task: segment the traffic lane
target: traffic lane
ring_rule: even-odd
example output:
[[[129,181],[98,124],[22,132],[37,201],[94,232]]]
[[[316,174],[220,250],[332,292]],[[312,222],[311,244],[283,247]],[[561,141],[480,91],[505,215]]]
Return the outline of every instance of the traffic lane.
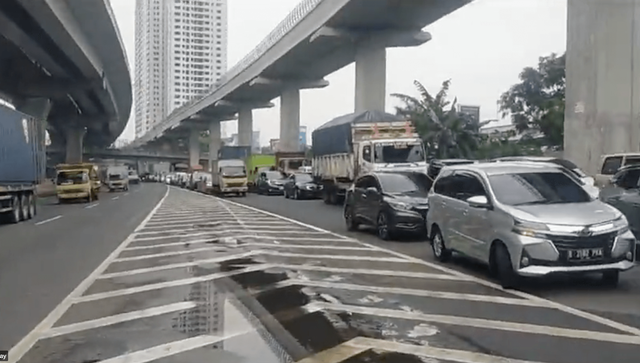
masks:
[[[636,268],[622,274],[620,286],[614,290],[601,284],[598,275],[577,277],[558,277],[543,279],[527,279],[523,286],[523,290],[538,296],[583,310],[587,310],[633,326],[640,327],[640,293],[640,268]],[[288,200],[282,197],[250,194],[246,198],[234,199],[234,201],[281,215],[313,225],[350,237],[359,239],[368,243],[415,257],[433,263],[440,264],[434,259],[429,245],[419,237],[409,236],[399,241],[382,241],[374,235],[373,231],[362,230],[357,232],[350,232],[346,230],[341,206],[327,205],[319,200]],[[445,266],[483,279],[490,280],[485,267],[463,259],[456,258]]]
[[[32,222],[25,222],[0,229],[0,292],[0,322],[0,342],[3,347],[11,347],[41,320],[123,240],[132,232],[164,194],[166,190],[165,186],[145,187],[136,192],[117,200],[102,198],[95,208],[86,209],[88,204],[54,205],[44,205],[41,209],[44,215],[62,215],[62,217],[45,224],[36,225]]]
[[[425,262],[248,208],[238,204],[172,188],[168,196],[150,219],[140,226],[100,275],[84,290],[70,299],[69,309],[57,320],[35,333],[40,339],[23,358],[22,363],[105,360],[138,362],[161,358],[163,363],[196,362],[208,353],[221,361],[276,362],[298,360],[267,353],[302,350],[314,354],[337,348],[349,350],[356,345],[415,355],[403,362],[420,362],[415,353],[432,358],[447,356],[452,361],[497,361],[502,357],[525,359],[529,362],[570,363],[598,363],[611,358],[616,361],[632,361],[640,352],[640,337],[631,335],[628,328],[572,313],[536,300]],[[281,326],[272,325],[266,335],[276,339],[260,338],[269,318]],[[265,352],[250,358],[246,349],[248,345]],[[343,362],[344,357],[321,362]],[[558,349],[540,349],[552,344]]]

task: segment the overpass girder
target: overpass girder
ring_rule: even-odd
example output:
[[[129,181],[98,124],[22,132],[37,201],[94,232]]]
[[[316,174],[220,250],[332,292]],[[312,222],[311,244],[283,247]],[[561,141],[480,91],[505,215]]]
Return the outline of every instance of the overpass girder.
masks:
[[[321,38],[340,38],[347,39],[355,43],[362,41],[366,41],[383,45],[386,47],[408,47],[419,46],[429,41],[433,38],[430,33],[422,30],[410,29],[395,29],[373,30],[357,30],[331,27],[327,26],[323,26],[310,37],[309,42],[313,42]]]
[[[273,79],[265,77],[259,76],[250,81],[249,84],[250,87],[257,86],[269,86],[276,87],[281,89],[286,88],[309,89],[317,89],[324,88],[330,85],[329,81],[322,79],[318,80],[288,79]]]

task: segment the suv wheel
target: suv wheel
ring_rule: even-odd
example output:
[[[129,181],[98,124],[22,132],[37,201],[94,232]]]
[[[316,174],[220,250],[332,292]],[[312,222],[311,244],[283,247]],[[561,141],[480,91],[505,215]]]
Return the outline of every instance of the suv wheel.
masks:
[[[344,217],[347,228],[350,231],[354,231],[358,229],[359,224],[356,222],[355,217],[353,213],[353,208],[350,206],[346,206],[344,210]]]
[[[387,215],[383,212],[380,212],[378,216],[376,226],[378,237],[383,240],[390,240],[392,237],[392,233],[390,228],[388,219]]]
[[[434,256],[438,261],[442,262],[446,262],[450,259],[451,255],[451,250],[447,249],[442,235],[439,229],[435,228],[433,235],[431,245]]]
[[[503,288],[508,289],[512,289],[517,287],[519,281],[519,277],[514,270],[508,249],[504,245],[500,243],[494,249],[494,255],[495,259],[496,267],[498,274],[499,281]]]

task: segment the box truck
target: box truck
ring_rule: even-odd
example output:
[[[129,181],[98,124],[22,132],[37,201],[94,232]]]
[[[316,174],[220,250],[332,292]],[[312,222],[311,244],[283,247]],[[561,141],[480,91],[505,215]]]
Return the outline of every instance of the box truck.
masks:
[[[4,105],[0,105],[0,217],[12,223],[16,223],[33,218],[36,214],[37,184],[45,177],[46,164],[44,124],[35,118],[22,113]]]
[[[312,133],[312,173],[316,182],[323,186],[323,200],[328,204],[339,204],[343,199],[346,191],[357,177],[375,171],[415,171],[426,172],[427,165],[423,141],[415,131],[411,122],[393,114],[377,111],[366,111],[338,117],[322,125]]]

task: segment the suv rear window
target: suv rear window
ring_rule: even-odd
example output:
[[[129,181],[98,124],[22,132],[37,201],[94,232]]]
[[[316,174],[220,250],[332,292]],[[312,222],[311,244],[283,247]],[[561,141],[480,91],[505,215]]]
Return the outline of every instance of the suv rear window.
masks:
[[[618,169],[622,166],[622,156],[611,156],[613,157],[608,157],[604,160],[601,172],[601,174],[608,175],[612,175],[616,173]]]

